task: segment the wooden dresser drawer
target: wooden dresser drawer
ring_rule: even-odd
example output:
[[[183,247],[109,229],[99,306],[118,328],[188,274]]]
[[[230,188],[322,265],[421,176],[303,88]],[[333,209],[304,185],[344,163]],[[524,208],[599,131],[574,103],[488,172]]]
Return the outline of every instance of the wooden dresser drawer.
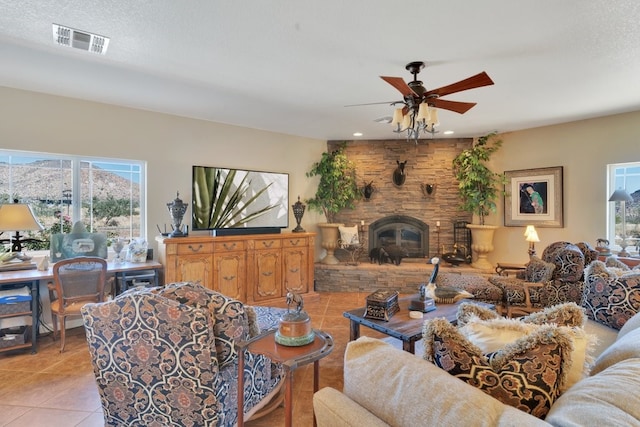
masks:
[[[280,239],[256,239],[255,242],[255,249],[258,250],[269,249],[273,249],[280,248],[282,245],[282,240]]]
[[[301,238],[292,237],[288,237],[281,240],[283,240],[283,246],[286,247],[303,247],[308,245],[308,238],[305,237]]]
[[[215,251],[217,252],[236,251],[245,250],[245,241],[239,240],[235,241],[215,242]]]
[[[202,242],[204,243],[193,243],[177,244],[177,254],[180,255],[201,254],[206,253],[213,253],[213,243]]]

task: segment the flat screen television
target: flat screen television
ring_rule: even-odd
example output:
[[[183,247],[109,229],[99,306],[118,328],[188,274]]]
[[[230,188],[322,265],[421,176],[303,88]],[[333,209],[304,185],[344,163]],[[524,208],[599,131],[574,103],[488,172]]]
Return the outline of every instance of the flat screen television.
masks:
[[[288,227],[289,201],[288,191],[289,183],[289,175],[285,173],[268,172],[204,166],[192,166],[192,230],[211,230],[213,235],[277,233]]]

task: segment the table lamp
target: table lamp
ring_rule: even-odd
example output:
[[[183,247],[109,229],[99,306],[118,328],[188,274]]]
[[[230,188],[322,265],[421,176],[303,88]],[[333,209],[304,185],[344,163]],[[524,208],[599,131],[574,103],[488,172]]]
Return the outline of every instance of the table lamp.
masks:
[[[622,212],[622,225],[621,240],[620,245],[621,249],[618,255],[623,257],[627,257],[631,255],[626,251],[627,244],[626,239],[626,202],[632,202],[633,199],[629,193],[624,189],[620,188],[620,189],[615,190],[608,200],[610,202],[621,202],[620,208]]]
[[[20,235],[20,231],[42,231],[44,228],[37,220],[31,208],[28,204],[16,203],[10,204],[6,204],[0,205],[0,232],[11,231],[15,231],[15,234],[12,238],[0,240],[0,242],[11,242],[11,252],[22,252],[23,247],[23,243],[34,240],[29,238],[25,239]]]
[[[536,253],[535,248],[535,243],[540,241],[536,230],[533,225],[527,225],[524,235],[527,242],[529,242],[529,246],[528,253],[530,257],[535,256]]]

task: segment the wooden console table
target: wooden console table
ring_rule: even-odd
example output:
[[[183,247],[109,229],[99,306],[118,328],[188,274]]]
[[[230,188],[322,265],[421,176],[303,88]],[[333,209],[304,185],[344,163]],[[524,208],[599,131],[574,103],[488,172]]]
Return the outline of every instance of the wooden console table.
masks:
[[[315,233],[302,232],[298,233],[263,234],[228,236],[194,236],[174,238],[157,237],[159,261],[164,265],[165,283],[188,281],[198,282],[207,288],[220,292],[230,297],[252,305],[263,305],[276,301],[284,301],[288,289],[301,295],[306,298],[317,298],[314,288],[314,259]]]

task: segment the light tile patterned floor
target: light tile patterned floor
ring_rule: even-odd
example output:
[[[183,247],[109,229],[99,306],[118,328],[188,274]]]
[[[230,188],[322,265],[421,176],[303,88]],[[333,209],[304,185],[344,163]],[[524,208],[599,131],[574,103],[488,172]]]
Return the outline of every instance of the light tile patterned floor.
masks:
[[[0,426],[15,427],[92,427],[103,426],[102,410],[91,366],[83,328],[77,328],[69,331],[64,354],[59,352],[59,341],[54,342],[50,336],[40,337],[38,354],[31,355],[29,350],[0,353]],[[305,309],[311,317],[313,327],[324,330],[333,336],[335,345],[332,353],[320,361],[320,387],[331,386],[341,391],[343,383],[343,355],[349,336],[349,321],[341,314],[347,310],[364,305],[366,293],[322,293],[317,300],[305,299]],[[312,426],[313,364],[296,369],[294,380],[294,418],[296,426]],[[252,420],[246,423],[249,427],[284,426],[284,409],[280,407],[260,419]],[[362,333],[372,336],[382,336],[368,329]]]

